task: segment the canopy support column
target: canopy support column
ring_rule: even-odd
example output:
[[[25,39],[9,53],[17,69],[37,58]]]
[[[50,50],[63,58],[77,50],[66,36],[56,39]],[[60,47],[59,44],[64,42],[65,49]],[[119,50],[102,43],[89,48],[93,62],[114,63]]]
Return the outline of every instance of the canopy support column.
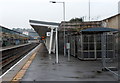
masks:
[[[51,28],[50,40],[49,49],[49,54],[51,54],[52,45],[53,35],[53,29],[55,28]]]

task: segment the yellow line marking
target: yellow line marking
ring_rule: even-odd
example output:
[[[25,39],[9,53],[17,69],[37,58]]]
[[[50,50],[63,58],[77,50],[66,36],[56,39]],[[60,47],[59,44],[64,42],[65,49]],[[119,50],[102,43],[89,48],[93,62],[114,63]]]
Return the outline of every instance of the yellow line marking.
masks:
[[[13,81],[19,81],[21,78],[22,80],[22,78],[24,75],[26,71],[29,67],[36,55],[36,53],[34,53],[25,64],[21,69],[12,80]],[[11,81],[11,83],[12,83],[12,82]]]

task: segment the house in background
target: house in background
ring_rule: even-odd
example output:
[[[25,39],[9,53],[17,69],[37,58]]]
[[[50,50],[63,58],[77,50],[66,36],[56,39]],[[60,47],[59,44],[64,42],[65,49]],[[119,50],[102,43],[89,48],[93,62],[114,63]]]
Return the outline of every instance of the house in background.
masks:
[[[107,27],[117,29],[120,27],[119,23],[120,25],[120,13],[118,14],[117,14],[108,18],[102,20],[102,25],[103,27]]]

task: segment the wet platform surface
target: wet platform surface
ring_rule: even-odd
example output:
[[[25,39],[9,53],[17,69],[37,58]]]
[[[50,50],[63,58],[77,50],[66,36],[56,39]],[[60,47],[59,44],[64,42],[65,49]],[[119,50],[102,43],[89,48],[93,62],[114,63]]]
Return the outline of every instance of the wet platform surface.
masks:
[[[55,54],[53,54],[49,55],[47,51],[47,49],[46,49],[44,44],[42,44],[41,47],[37,53],[36,57],[35,58],[30,66],[24,76],[20,81],[116,81],[116,80],[113,75],[109,72],[98,72],[100,69],[101,71],[102,65],[101,61],[82,61],[78,59],[71,56],[71,61],[67,61],[67,56],[59,55],[59,64],[56,64],[55,61]]]

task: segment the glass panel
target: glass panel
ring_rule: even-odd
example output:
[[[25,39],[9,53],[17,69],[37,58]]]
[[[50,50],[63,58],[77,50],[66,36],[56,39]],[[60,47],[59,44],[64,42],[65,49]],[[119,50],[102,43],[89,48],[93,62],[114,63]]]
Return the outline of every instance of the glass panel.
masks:
[[[94,50],[94,44],[89,44],[89,50]]]
[[[94,52],[90,52],[89,54],[89,58],[94,58],[95,54],[94,56]]]
[[[90,52],[83,52],[84,58],[88,58],[88,53]]]
[[[101,50],[101,43],[97,43],[96,49],[99,50]]]
[[[90,35],[89,38],[89,42],[94,42],[94,35]]]
[[[82,55],[83,54],[79,51],[77,54],[78,59],[79,58],[83,58]]]
[[[88,37],[89,36],[85,35],[83,37],[83,42],[88,42]]]
[[[107,50],[112,50],[113,48],[113,44],[111,43],[107,43]]]
[[[113,51],[107,51],[106,54],[107,52],[106,58],[113,58]]]
[[[88,44],[83,44],[83,50],[88,50]]]
[[[107,42],[113,42],[113,35],[107,35]]]
[[[99,34],[97,35],[96,36],[96,40],[97,42],[101,42],[101,35]]]
[[[101,58],[102,54],[101,56],[102,53],[101,52],[97,52],[97,58]]]

